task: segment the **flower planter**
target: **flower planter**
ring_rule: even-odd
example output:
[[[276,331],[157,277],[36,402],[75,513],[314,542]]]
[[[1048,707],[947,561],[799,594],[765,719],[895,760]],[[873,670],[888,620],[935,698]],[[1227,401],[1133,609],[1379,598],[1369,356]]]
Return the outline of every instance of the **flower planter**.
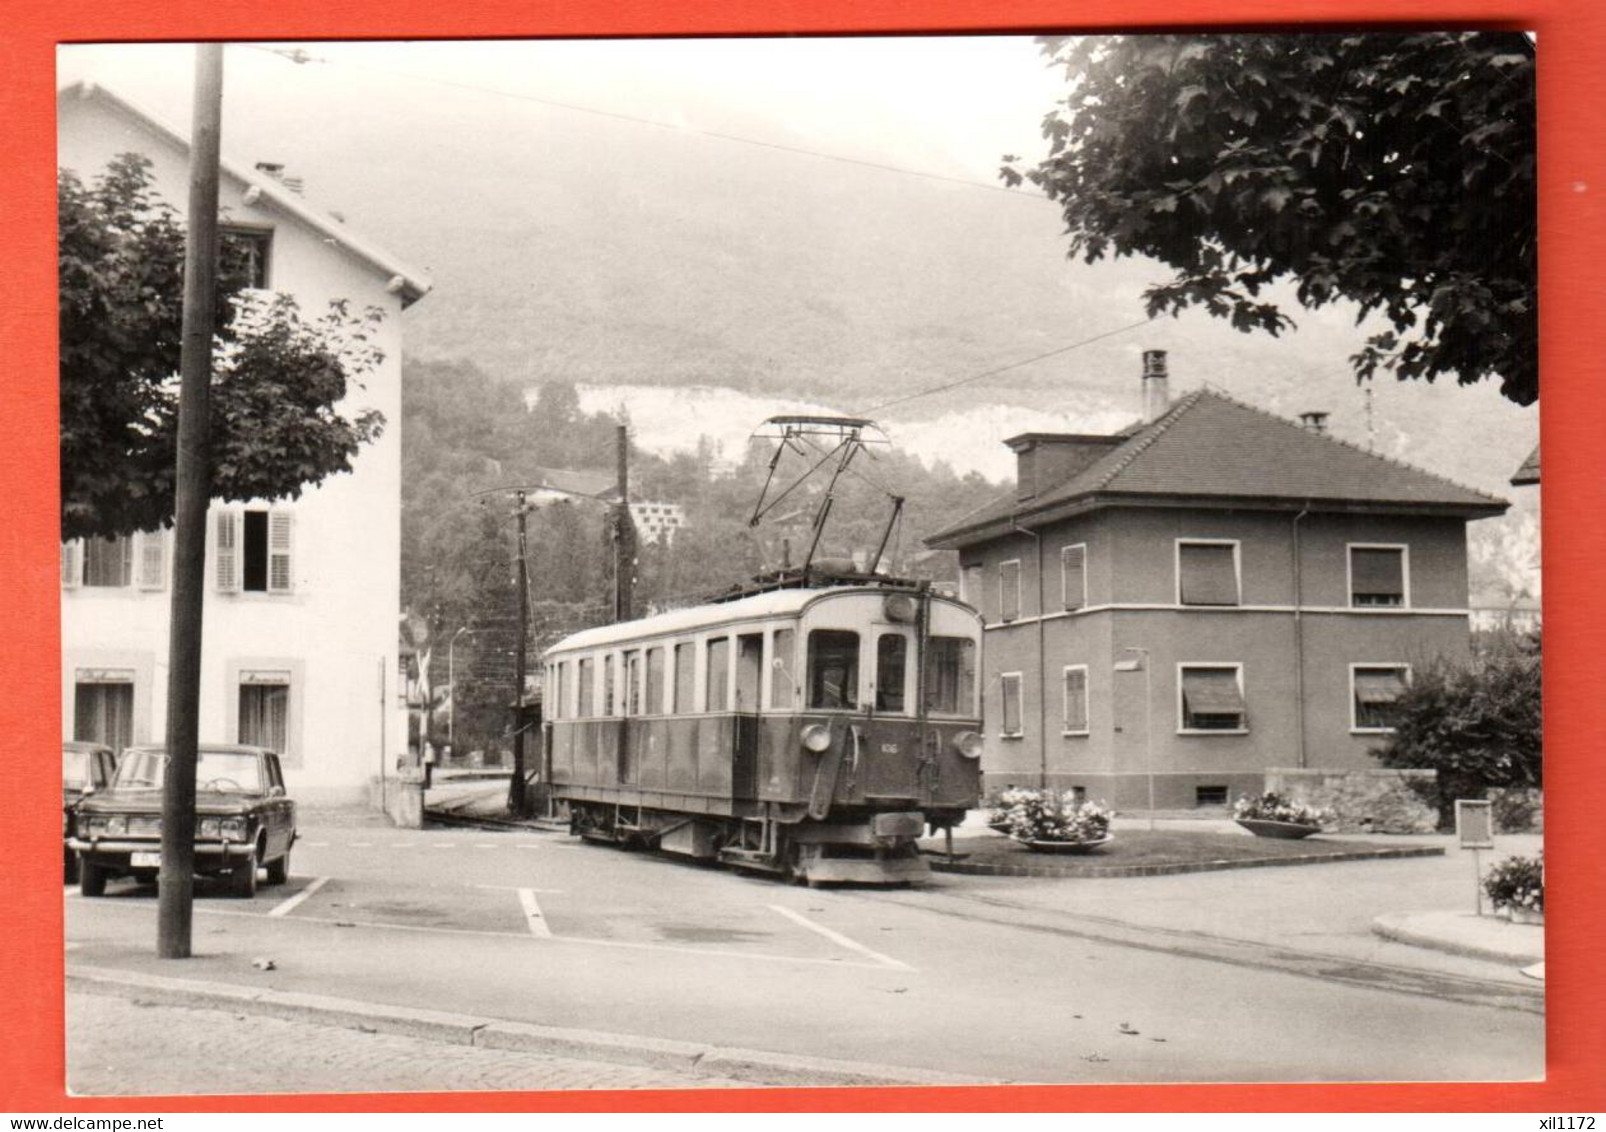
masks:
[[[1090,840],[1076,841],[1037,840],[1018,838],[1011,838],[1032,852],[1070,854],[1093,852],[1113,841],[1113,836],[1108,834],[1100,838]]]
[[[1505,906],[1504,911],[1512,924],[1535,925],[1544,925],[1544,915],[1542,910],[1538,911],[1510,906]]]
[[[1280,839],[1301,839],[1321,831],[1318,825],[1263,819],[1237,818],[1236,823],[1256,836]]]

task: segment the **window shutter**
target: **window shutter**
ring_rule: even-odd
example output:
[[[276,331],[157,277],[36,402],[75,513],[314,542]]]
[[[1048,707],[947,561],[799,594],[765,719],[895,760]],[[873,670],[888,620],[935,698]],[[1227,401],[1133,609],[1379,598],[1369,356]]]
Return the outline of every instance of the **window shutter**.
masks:
[[[240,585],[239,555],[237,530],[238,526],[237,513],[225,510],[217,512],[215,520],[216,586],[220,592],[238,592]]]
[[[154,531],[142,532],[139,537],[139,587],[144,590],[162,590],[165,584],[165,532],[160,529]]]
[[[1064,729],[1071,732],[1088,731],[1087,674],[1086,669],[1076,668],[1065,669],[1064,676],[1065,716]]]
[[[1393,668],[1355,669],[1354,680],[1355,697],[1360,703],[1369,705],[1382,704],[1393,704],[1405,691],[1404,670]]]
[[[1240,604],[1235,557],[1235,548],[1231,545],[1183,543],[1179,548],[1180,600],[1183,605],[1231,606]]]
[[[1081,609],[1085,604],[1085,546],[1081,545],[1065,546],[1061,551],[1062,571],[1062,589],[1065,609]]]
[[[1404,598],[1403,553],[1396,549],[1351,548],[1351,580],[1353,596],[1365,598]]]
[[[275,510],[269,513],[268,548],[268,592],[288,593],[293,591],[292,551],[293,547],[293,516],[289,511]]]
[[[1021,567],[1018,562],[1007,562],[1000,565],[999,583],[1000,595],[1000,620],[1005,621],[1013,621],[1020,617],[1020,591]]]
[[[82,541],[77,539],[61,544],[61,582],[64,589],[76,589],[82,582]]]

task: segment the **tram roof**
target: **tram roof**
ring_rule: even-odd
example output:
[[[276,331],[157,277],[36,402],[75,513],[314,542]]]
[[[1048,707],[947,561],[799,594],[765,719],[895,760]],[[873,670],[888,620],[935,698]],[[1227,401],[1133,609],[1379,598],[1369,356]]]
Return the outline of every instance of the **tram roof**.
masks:
[[[642,639],[687,633],[710,626],[764,618],[794,616],[815,600],[834,595],[858,593],[886,593],[884,588],[869,586],[838,586],[819,588],[781,588],[738,599],[678,609],[639,619],[583,630],[567,637],[547,650],[545,655]]]

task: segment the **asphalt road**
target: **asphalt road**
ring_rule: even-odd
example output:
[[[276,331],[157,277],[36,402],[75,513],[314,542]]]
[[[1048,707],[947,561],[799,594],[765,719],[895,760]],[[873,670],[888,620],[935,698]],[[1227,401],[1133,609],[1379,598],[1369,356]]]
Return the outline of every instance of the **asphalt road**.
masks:
[[[73,962],[569,1027],[927,1069],[1018,1082],[1522,1080],[1543,1076],[1542,1001],[1515,971],[1381,942],[1365,930],[1371,916],[1417,900],[1440,907],[1453,891],[1455,860],[1429,859],[1087,882],[939,876],[919,891],[811,890],[647,854],[584,845],[559,833],[318,827],[304,829],[289,884],[241,902],[201,887],[196,907],[194,959],[178,964],[153,959],[155,891],[119,881],[98,901],[67,894],[67,957]],[[93,1022],[93,1002],[73,1013],[71,1027]]]

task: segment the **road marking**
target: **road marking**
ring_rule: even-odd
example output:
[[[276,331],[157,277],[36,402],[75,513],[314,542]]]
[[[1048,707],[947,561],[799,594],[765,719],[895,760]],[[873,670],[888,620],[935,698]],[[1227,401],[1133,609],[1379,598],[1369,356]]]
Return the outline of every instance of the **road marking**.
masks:
[[[552,933],[541,912],[533,889],[521,888],[518,893],[526,914],[527,922],[531,934],[538,938],[547,939],[552,938]]]
[[[438,849],[451,849],[455,848],[455,843],[436,843],[431,847]]]
[[[778,905],[768,905],[771,909],[779,914],[841,946],[865,956],[886,967],[899,970],[914,970],[909,965],[874,950],[834,930],[814,922],[802,915],[786,907]]]
[[[475,848],[483,850],[500,848],[496,843],[476,843]]]
[[[538,849],[542,847],[540,843],[534,842],[518,842],[514,847],[518,849]]]
[[[538,888],[528,888],[521,886],[485,884],[475,884],[470,886],[479,889],[501,891],[528,891],[540,894],[562,894],[565,890]]]
[[[349,848],[372,848],[372,842],[352,842],[347,844]]]
[[[270,917],[282,917],[287,915],[329,882],[328,876],[314,878],[304,889],[275,906],[266,914]]]
[[[309,848],[322,848],[330,846],[328,841],[315,841],[302,839],[298,839],[297,843]]]

